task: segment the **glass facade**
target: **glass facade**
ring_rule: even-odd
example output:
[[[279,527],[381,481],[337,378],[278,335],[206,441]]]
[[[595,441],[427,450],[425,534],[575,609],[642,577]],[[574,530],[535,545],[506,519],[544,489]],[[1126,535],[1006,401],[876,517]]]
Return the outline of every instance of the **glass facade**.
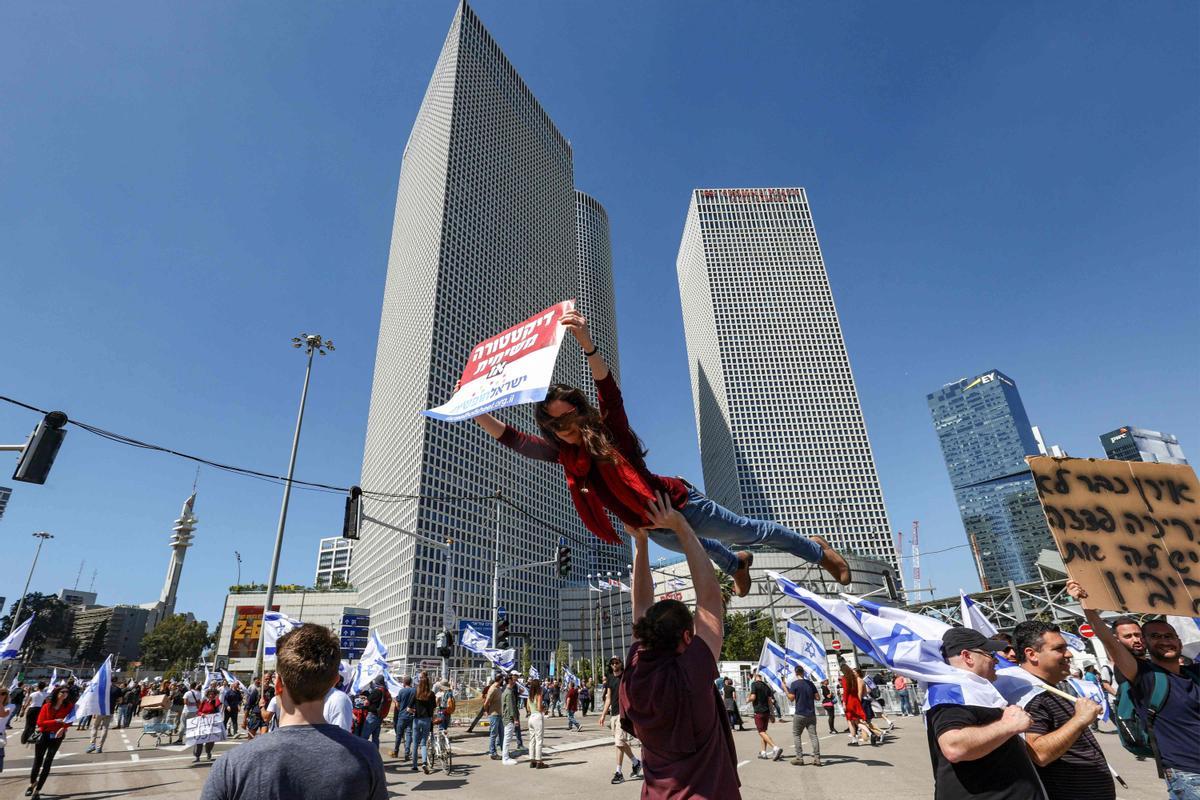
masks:
[[[349,575],[353,545],[353,541],[338,536],[320,539],[314,585],[319,587],[331,585],[334,580],[349,582]]]
[[[1151,463],[1188,464],[1178,440],[1175,436],[1155,431],[1127,426],[1100,435],[1100,440],[1108,458],[1113,460],[1136,461]]]
[[[985,589],[1005,585],[1009,580],[1019,583],[1037,580],[1036,562],[1039,551],[1055,547],[1038,502],[1037,491],[1024,457],[1040,453],[1015,382],[1001,372],[995,370],[953,382],[926,396],[966,533],[973,550],[982,585]]]

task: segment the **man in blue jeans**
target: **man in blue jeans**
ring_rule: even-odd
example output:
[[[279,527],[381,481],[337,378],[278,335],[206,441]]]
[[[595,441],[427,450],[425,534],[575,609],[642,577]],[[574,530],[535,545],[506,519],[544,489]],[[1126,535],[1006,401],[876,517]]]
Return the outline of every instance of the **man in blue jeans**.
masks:
[[[488,755],[493,760],[501,760],[499,749],[502,740],[503,730],[501,719],[501,706],[503,693],[505,689],[503,675],[497,675],[494,681],[488,689],[484,698],[484,711],[488,714],[489,724],[489,736]]]
[[[377,746],[379,745],[382,720],[380,715],[385,696],[385,677],[381,674],[376,676],[367,697],[367,713],[361,734],[361,738],[369,739]]]
[[[394,731],[396,735],[395,743],[390,757],[397,758],[402,741],[404,748],[404,760],[409,760],[411,748],[413,729],[413,716],[409,709],[415,696],[415,690],[412,686],[411,677],[405,676],[401,681],[402,686],[395,699]]]

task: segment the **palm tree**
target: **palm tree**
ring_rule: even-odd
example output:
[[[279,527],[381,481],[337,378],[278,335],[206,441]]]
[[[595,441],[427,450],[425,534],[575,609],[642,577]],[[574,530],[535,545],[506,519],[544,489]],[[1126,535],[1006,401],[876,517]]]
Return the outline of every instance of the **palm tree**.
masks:
[[[723,606],[727,607],[734,593],[734,587],[732,578],[719,569],[714,568],[714,573],[721,590]]]

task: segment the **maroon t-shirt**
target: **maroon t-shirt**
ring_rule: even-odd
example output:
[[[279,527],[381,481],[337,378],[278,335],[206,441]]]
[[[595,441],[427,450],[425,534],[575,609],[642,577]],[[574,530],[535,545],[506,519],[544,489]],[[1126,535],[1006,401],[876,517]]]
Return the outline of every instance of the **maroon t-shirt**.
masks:
[[[643,770],[645,779],[641,796],[644,800],[740,800],[736,755],[727,714],[714,688],[718,672],[712,652],[698,636],[682,653],[643,650],[638,642],[631,647],[620,690],[623,716],[642,745]]]

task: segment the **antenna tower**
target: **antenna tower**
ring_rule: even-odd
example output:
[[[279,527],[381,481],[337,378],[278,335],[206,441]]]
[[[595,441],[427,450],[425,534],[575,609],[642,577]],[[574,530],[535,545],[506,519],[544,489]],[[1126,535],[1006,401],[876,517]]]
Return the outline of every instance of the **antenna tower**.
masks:
[[[915,587],[919,592],[921,586],[921,573],[920,560],[919,537],[919,520],[913,520],[913,530],[911,547],[913,579]]]

